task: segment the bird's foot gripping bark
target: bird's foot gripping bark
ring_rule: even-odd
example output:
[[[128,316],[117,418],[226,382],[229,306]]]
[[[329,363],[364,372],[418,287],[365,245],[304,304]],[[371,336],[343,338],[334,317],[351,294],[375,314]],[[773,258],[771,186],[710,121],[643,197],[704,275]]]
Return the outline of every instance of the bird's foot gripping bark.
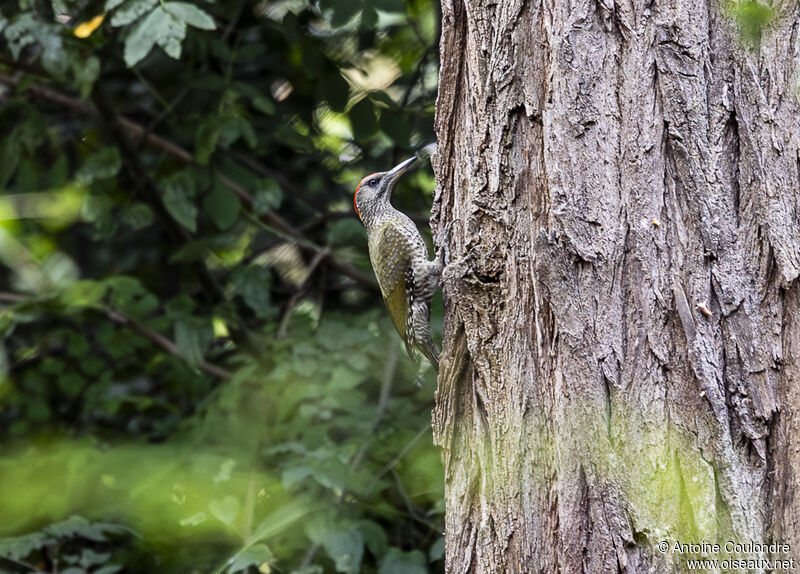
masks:
[[[450,233],[453,225],[458,219],[456,218],[447,223],[444,230],[445,239],[440,245],[434,261],[438,264],[440,278],[445,268],[450,262],[450,253],[449,249],[450,237]]]

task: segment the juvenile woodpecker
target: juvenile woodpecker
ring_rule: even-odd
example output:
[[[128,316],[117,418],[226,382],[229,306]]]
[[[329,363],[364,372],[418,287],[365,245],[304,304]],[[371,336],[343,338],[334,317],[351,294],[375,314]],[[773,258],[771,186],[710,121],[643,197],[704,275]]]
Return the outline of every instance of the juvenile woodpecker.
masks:
[[[419,350],[438,371],[439,353],[432,339],[430,325],[431,301],[439,284],[443,261],[438,257],[432,261],[428,259],[427,247],[415,225],[409,217],[392,207],[390,200],[393,189],[400,178],[415,161],[417,157],[412,157],[387,172],[374,173],[364,178],[357,186],[354,197],[354,207],[366,230],[370,260],[392,322],[403,339],[409,355],[415,360],[415,349]]]

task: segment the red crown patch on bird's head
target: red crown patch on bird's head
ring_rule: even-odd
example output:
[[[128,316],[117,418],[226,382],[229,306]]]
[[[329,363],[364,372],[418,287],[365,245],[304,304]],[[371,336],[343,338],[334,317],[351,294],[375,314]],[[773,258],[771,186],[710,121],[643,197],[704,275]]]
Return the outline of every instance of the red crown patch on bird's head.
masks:
[[[360,212],[357,205],[357,197],[359,190],[359,189],[363,182],[374,175],[376,174],[374,173],[367,176],[361,180],[357,186],[354,194],[354,198],[353,202],[355,210],[359,217],[361,217]]]

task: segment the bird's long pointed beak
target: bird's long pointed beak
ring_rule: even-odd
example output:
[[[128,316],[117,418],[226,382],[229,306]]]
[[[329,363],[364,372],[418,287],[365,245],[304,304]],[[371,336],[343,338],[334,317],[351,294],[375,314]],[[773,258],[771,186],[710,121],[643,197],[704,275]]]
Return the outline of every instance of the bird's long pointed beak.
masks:
[[[392,184],[396,183],[396,182],[408,169],[416,160],[416,156],[412,156],[412,157],[406,160],[395,167],[387,174],[390,179]]]

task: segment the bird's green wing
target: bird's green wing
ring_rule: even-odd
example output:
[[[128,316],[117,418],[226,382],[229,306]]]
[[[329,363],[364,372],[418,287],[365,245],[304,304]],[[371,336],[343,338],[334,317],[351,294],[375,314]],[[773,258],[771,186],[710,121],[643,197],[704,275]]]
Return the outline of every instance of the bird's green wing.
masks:
[[[409,306],[409,298],[412,292],[413,276],[409,286],[409,274],[411,274],[411,263],[407,241],[401,232],[391,225],[386,225],[378,234],[375,247],[379,257],[373,259],[373,263],[386,307],[393,324],[404,341],[408,352],[413,357],[413,348],[407,332],[407,322]]]

